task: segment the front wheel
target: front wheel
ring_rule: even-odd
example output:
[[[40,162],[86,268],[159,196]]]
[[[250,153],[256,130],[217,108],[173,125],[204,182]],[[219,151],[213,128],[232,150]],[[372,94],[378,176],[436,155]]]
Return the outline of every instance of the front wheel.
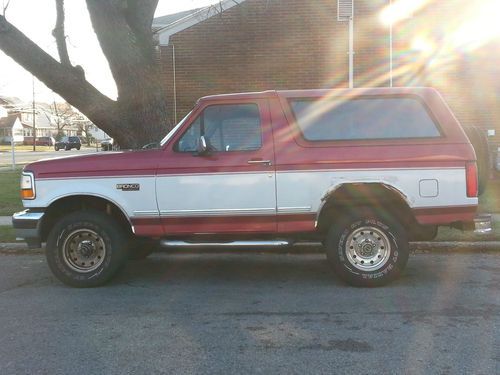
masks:
[[[102,285],[109,281],[125,263],[128,258],[128,251],[127,236],[124,230],[110,217],[98,211],[79,211],[66,215],[58,221],[49,234],[46,247],[46,254],[48,265],[56,277],[65,284],[75,287],[94,287]]]
[[[352,285],[357,286],[371,287],[384,285],[399,277],[407,263],[409,255],[409,245],[406,233],[403,227],[393,219],[379,217],[368,210],[359,210],[358,212],[348,215],[333,225],[329,231],[326,243],[326,254],[337,275],[343,280]]]

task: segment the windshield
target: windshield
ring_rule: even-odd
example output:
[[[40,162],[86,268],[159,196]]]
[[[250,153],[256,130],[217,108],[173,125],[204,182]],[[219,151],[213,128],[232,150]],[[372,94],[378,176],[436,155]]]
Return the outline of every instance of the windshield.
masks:
[[[192,112],[191,110],[172,130],[161,140],[160,145],[160,146],[164,146],[167,142],[176,132],[183,124]]]

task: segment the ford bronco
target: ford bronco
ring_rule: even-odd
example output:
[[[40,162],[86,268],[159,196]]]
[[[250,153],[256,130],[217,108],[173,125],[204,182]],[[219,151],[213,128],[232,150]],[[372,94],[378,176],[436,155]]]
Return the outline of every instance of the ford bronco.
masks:
[[[439,226],[453,226],[487,232],[491,229],[489,220],[476,215],[478,200],[478,172],[475,152],[462,128],[438,92],[430,88],[376,88],[372,89],[277,91],[220,95],[201,98],[193,109],[161,142],[157,149],[105,153],[40,161],[27,165],[22,172],[21,193],[25,211],[14,214],[12,221],[18,235],[32,246],[46,245],[46,256],[51,270],[64,283],[78,287],[99,286],[110,280],[130,257],[145,257],[158,245],[166,248],[287,246],[305,240],[322,242],[331,267],[340,278],[352,285],[375,286],[386,284],[402,273],[409,258],[409,241],[433,239]]]

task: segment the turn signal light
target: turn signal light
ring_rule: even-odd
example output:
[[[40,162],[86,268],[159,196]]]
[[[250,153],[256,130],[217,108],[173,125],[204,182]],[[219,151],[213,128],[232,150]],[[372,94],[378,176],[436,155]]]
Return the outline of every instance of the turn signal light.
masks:
[[[26,200],[30,200],[35,199],[35,192],[34,177],[33,173],[29,172],[25,172],[23,171],[21,176],[20,187],[20,191],[21,199]]]
[[[33,189],[22,189],[21,192],[21,199],[33,199],[35,198],[35,194]]]

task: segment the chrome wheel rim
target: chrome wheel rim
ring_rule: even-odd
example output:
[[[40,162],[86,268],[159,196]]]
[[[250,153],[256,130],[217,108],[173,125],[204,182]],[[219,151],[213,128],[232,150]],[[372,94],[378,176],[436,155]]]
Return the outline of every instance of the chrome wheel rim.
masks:
[[[104,260],[106,253],[106,246],[102,237],[95,232],[89,229],[78,229],[69,234],[63,244],[63,258],[68,267],[77,272],[82,273],[87,273],[93,271],[99,267]]]
[[[349,235],[346,241],[346,255],[349,262],[357,269],[363,271],[375,271],[383,267],[387,262],[390,256],[391,250],[391,245],[389,240],[384,232],[375,227],[368,226],[357,229]]]

